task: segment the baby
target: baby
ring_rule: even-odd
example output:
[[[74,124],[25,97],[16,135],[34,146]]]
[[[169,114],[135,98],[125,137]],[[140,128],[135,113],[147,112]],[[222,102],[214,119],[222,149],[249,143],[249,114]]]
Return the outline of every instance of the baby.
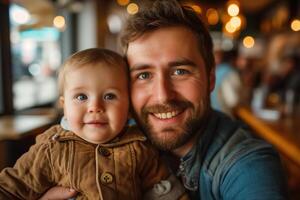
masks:
[[[76,199],[99,199],[103,200],[120,199],[124,200],[145,199],[187,199],[185,192],[179,181],[170,172],[160,159],[158,153],[150,144],[137,128],[127,126],[129,108],[128,75],[126,63],[120,55],[109,50],[94,48],[78,52],[67,59],[59,74],[58,81],[60,97],[59,99],[64,109],[64,115],[68,125],[68,131],[59,125],[52,127],[37,137],[35,145],[17,161],[14,167],[4,169],[0,174],[0,199],[37,199],[50,188],[57,185],[73,188],[79,193]]]

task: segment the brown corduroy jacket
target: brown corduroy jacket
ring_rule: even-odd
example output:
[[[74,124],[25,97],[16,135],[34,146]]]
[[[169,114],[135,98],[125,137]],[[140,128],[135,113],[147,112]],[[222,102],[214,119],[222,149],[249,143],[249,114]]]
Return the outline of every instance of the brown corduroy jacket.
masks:
[[[50,188],[56,185],[65,186],[73,188],[80,193],[77,199],[101,199],[110,200],[115,199],[130,200],[141,199],[144,194],[162,179],[166,179],[170,175],[169,171],[160,159],[157,151],[146,141],[146,137],[139,132],[137,128],[131,127],[123,134],[109,143],[105,144],[91,144],[78,137],[73,133],[62,128],[58,124],[37,137],[35,145],[17,161],[14,167],[4,169],[0,174],[0,199],[37,199],[46,191]]]

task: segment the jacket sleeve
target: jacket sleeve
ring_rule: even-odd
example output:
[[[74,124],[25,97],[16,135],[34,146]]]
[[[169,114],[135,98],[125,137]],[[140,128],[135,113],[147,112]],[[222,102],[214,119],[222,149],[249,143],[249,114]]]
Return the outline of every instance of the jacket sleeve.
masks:
[[[140,157],[141,160],[137,162],[140,173],[143,191],[144,194],[143,199],[146,200],[153,200],[151,199],[160,200],[177,200],[175,199],[185,200],[189,199],[187,194],[185,193],[185,189],[175,175],[171,174],[169,169],[167,167],[164,162],[159,155],[158,151],[150,145],[146,145],[141,151],[142,153]]]
[[[47,189],[53,185],[51,182],[53,181],[51,166],[50,155],[48,145],[44,143],[37,143],[31,147],[29,151],[20,157],[13,168],[6,168],[0,172],[0,199],[36,199],[44,193]]]

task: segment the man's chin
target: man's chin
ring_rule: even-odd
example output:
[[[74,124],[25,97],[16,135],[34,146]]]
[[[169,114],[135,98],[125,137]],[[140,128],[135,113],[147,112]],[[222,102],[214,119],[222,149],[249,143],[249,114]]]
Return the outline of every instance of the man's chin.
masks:
[[[178,148],[179,147],[186,143],[189,138],[187,134],[182,130],[166,129],[161,131],[147,130],[146,133],[148,137],[151,141],[153,145],[161,150],[167,151],[171,151]]]

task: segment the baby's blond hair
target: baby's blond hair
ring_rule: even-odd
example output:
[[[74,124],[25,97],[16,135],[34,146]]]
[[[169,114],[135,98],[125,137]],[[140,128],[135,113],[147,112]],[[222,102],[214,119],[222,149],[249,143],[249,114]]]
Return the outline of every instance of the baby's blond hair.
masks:
[[[126,72],[127,73],[123,75],[128,77],[128,69],[125,61],[122,56],[115,52],[107,49],[95,48],[92,48],[81,51],[80,51],[72,55],[65,61],[58,74],[58,83],[59,95],[62,96],[64,91],[65,79],[67,73],[71,70],[77,69],[87,65],[103,63],[111,66],[112,67],[121,66],[119,67],[124,67],[124,72]]]

